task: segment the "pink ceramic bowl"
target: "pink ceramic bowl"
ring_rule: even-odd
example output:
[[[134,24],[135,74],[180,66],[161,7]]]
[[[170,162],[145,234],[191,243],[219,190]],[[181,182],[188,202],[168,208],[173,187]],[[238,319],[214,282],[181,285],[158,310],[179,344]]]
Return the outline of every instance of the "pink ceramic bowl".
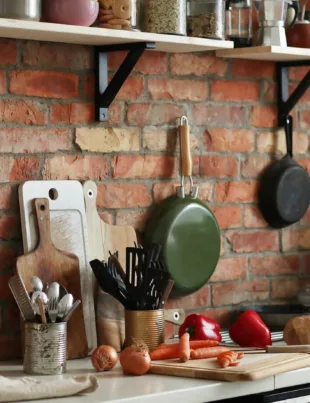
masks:
[[[53,23],[65,24],[69,25],[88,26],[92,25],[95,21],[98,15],[99,9],[99,2],[92,0],[44,0],[43,5],[43,16],[45,21]]]

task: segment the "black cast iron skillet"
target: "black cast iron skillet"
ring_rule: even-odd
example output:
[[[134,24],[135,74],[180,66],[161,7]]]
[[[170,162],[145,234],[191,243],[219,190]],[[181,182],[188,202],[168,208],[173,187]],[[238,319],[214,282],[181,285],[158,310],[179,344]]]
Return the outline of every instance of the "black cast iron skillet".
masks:
[[[288,226],[298,221],[303,217],[307,210],[310,202],[310,181],[309,176],[305,169],[296,162],[293,158],[293,143],[292,139],[293,123],[292,117],[288,116],[285,121],[285,130],[287,150],[287,154],[281,159],[271,164],[263,173],[258,194],[259,206],[264,218],[272,227],[281,228]]]

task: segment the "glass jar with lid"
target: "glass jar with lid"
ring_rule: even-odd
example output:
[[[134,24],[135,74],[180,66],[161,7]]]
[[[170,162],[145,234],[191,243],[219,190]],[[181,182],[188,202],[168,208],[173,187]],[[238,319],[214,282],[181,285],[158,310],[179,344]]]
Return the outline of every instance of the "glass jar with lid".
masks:
[[[143,5],[143,12],[144,16],[143,21],[143,30],[147,32],[166,34],[186,35],[186,0],[144,0]]]
[[[100,0],[99,21],[99,27],[113,29],[127,30],[131,30],[140,31],[140,13],[141,9],[140,4],[140,0],[116,0],[112,1],[108,0]]]
[[[226,39],[233,41],[235,48],[248,47],[252,46],[252,0],[228,0],[226,4]]]
[[[213,39],[217,39],[222,40],[225,36],[224,28],[225,20],[225,0],[189,0],[187,4],[187,28],[188,36],[197,37],[201,37]]]

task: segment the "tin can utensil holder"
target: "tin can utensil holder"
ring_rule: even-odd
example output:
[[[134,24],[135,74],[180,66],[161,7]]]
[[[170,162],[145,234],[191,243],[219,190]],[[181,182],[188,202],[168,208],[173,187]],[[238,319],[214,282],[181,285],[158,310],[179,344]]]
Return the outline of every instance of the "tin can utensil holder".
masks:
[[[150,352],[164,342],[164,310],[160,309],[160,310],[135,311],[127,310],[125,312],[125,343],[127,347],[134,343],[135,340],[142,340],[148,347]]]
[[[23,364],[25,373],[30,374],[55,375],[65,374],[66,370],[66,355],[67,333],[67,322],[42,324],[27,322],[25,325],[25,343],[24,362]]]

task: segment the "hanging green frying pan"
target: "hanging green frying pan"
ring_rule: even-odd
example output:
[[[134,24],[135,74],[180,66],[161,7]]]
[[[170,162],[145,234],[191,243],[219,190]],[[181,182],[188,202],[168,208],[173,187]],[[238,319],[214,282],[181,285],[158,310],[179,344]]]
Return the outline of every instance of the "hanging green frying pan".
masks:
[[[181,185],[177,190],[177,195],[171,196],[156,208],[146,227],[145,234],[147,244],[154,242],[162,245],[162,257],[169,273],[175,284],[174,288],[175,294],[186,295],[194,292],[204,286],[215,270],[220,255],[220,233],[218,224],[213,214],[207,206],[197,198],[199,188],[193,185],[192,174],[192,160],[190,152],[190,132],[186,117],[182,117],[179,131],[181,158]],[[188,176],[190,180],[190,194],[185,196],[184,180]],[[186,124],[181,124],[186,119]]]

